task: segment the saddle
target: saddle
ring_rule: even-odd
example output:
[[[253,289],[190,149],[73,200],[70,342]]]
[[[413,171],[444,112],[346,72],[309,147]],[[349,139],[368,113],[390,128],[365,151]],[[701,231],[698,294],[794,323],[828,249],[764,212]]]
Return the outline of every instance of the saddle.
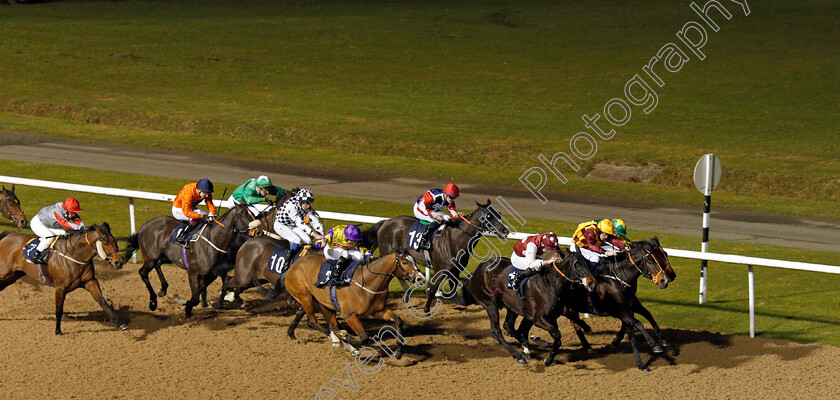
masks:
[[[200,235],[207,225],[208,224],[204,222],[202,222],[186,235],[185,241],[188,247],[190,243],[197,241],[200,237]],[[182,231],[189,228],[189,223],[181,223],[173,230],[170,236],[170,242],[176,245],[176,239]]]
[[[331,276],[330,276],[336,264],[337,260],[326,260],[321,264],[318,276],[318,279],[314,286],[319,288],[323,287],[329,283]],[[344,286],[349,284],[356,269],[360,263],[359,261],[353,260],[343,272],[340,278],[338,286]]]

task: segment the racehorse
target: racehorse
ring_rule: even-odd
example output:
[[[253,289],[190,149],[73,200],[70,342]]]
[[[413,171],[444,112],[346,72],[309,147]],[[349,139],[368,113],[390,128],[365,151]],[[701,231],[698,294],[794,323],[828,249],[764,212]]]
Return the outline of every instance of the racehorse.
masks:
[[[191,290],[191,298],[185,304],[186,318],[191,317],[193,307],[199,303],[199,295],[206,294],[206,287],[218,276],[227,277],[225,267],[219,262],[227,250],[236,232],[248,232],[248,225],[253,219],[245,205],[240,204],[229,210],[218,219],[213,219],[199,234],[201,239],[190,244],[188,250],[169,242],[170,234],[181,223],[171,216],[161,216],[153,218],[142,225],[136,234],[129,237],[125,257],[130,258],[138,249],[142,252],[144,263],[138,271],[150,294],[149,307],[153,312],[157,307],[157,296],[165,296],[168,285],[160,266],[165,263],[173,263],[186,270]],[[149,280],[149,271],[156,269],[162,287],[156,295]]]
[[[120,257],[117,243],[107,223],[72,232],[59,238],[53,246],[45,266],[33,264],[24,259],[23,252],[24,246],[36,236],[6,231],[0,233],[0,291],[26,275],[47,285],[55,287],[56,320],[55,335],[62,335],[61,322],[66,294],[80,287],[84,287],[100,305],[108,316],[122,331],[128,327],[118,318],[109,304],[103,296],[95,272],[92,260],[97,255],[106,261],[116,269],[121,269],[124,260]]]
[[[11,190],[7,190],[4,185],[0,191],[0,199],[2,199],[0,205],[0,214],[10,220],[14,225],[20,229],[24,229],[27,224],[27,219],[21,208],[19,199],[15,194],[15,186],[13,183]]]
[[[282,283],[280,274],[269,271],[269,259],[275,250],[282,247],[281,241],[267,237],[255,237],[245,242],[237,252],[233,278],[224,283],[218,300],[212,305],[218,309],[222,308],[222,301],[227,291],[233,291],[235,301],[242,303],[240,295],[243,291],[253,286],[257,287],[266,297],[275,298],[279,294]],[[274,292],[267,291],[260,284],[259,279],[264,279],[276,287]]]
[[[295,341],[295,329],[304,315],[308,317],[309,326],[329,336],[332,340],[334,345],[338,345],[339,339],[336,334],[343,335],[339,330],[336,317],[339,313],[359,338],[347,337],[346,342],[356,349],[366,344],[370,340],[360,319],[375,318],[393,322],[397,333],[402,336],[402,320],[387,305],[389,283],[395,276],[414,282],[423,282],[423,276],[418,270],[412,257],[404,252],[398,254],[393,253],[359,265],[353,274],[351,285],[335,289],[336,304],[332,303],[329,287],[318,288],[314,286],[317,281],[321,263],[325,261],[325,256],[318,254],[307,255],[294,262],[286,273],[285,282],[286,290],[302,305],[288,329],[288,335]],[[329,328],[325,328],[318,323],[314,313],[316,305],[328,322]],[[400,341],[394,354],[397,359],[401,358],[402,352]]]
[[[466,216],[452,219],[448,224],[442,236],[433,238],[433,250],[429,251],[432,267],[437,277],[439,271],[447,271],[457,278],[468,263],[471,254],[481,235],[489,233],[505,238],[509,233],[509,229],[505,226],[499,213],[491,207],[489,198],[486,204],[475,203],[478,207],[474,212]],[[405,250],[407,237],[410,227],[418,219],[411,216],[399,216],[378,223],[368,230],[363,231],[363,235],[370,231],[376,232],[380,255],[388,254]],[[424,308],[425,313],[429,313],[439,287],[445,279],[431,279],[427,293],[427,299]],[[422,251],[408,250],[408,253],[422,265],[429,267]]]
[[[588,331],[588,326],[579,318],[579,312],[587,312],[604,316],[611,316],[622,321],[621,328],[611,345],[618,346],[626,331],[633,351],[637,367],[645,372],[650,370],[642,364],[635,339],[635,330],[639,331],[651,346],[654,353],[662,353],[662,347],[668,344],[662,339],[660,330],[649,311],[641,304],[636,296],[638,276],[644,276],[663,289],[667,288],[668,284],[676,278],[676,274],[670,264],[657,238],[653,238],[646,241],[632,242],[626,251],[622,252],[606,266],[602,275],[598,277],[598,284],[595,291],[590,295],[579,290],[573,291],[563,315],[573,322],[576,333],[584,349],[592,349],[582,331]],[[656,339],[651,336],[640,322],[634,317],[634,313],[639,313],[649,321],[654,328]]]
[[[557,318],[562,315],[564,302],[574,288],[579,286],[581,291],[589,291],[594,287],[595,279],[588,268],[582,267],[573,262],[571,257],[567,257],[560,262],[544,266],[540,272],[530,278],[524,288],[525,300],[520,299],[519,294],[507,287],[507,276],[513,267],[509,258],[496,258],[483,261],[475,270],[464,286],[462,305],[478,303],[485,309],[490,319],[491,335],[521,364],[527,364],[526,358],[531,356],[528,346],[528,333],[534,324],[550,333],[553,339],[550,352],[544,360],[546,366],[551,365],[561,344],[561,335],[557,325]],[[524,317],[519,330],[510,332],[523,347],[523,354],[519,354],[503,337],[499,325],[499,312],[500,308],[507,308],[508,318],[518,315]]]

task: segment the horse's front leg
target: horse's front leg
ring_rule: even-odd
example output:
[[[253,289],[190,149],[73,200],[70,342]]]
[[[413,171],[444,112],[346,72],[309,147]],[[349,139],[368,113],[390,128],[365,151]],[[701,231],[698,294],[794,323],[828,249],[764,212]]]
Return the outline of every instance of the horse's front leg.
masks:
[[[66,288],[64,287],[56,286],[55,293],[55,314],[56,322],[55,335],[62,335],[61,326],[61,321],[63,314],[63,307],[66,295]]]
[[[157,296],[150,282],[149,275],[152,268],[160,268],[155,266],[155,260],[145,260],[138,272],[148,291],[150,296],[149,301],[149,308],[151,311],[155,311],[158,305],[157,300]]]
[[[397,335],[397,341],[396,345],[397,347],[394,353],[394,357],[399,360],[402,355],[402,347],[404,343],[404,338],[402,334],[402,330],[403,322],[401,318],[397,315],[390,309],[386,308],[386,309],[374,315],[373,318],[382,319],[382,320],[394,322],[394,327],[396,331]]]
[[[155,262],[154,268],[158,276],[161,286],[161,287],[157,294],[161,297],[166,296],[169,285],[163,273],[160,262]],[[148,277],[148,272],[146,274]]]
[[[654,319],[651,313],[636,299],[635,303],[634,301],[633,311],[638,314],[645,318],[651,325],[654,331],[655,339],[658,340],[662,347],[668,347],[669,345],[666,341],[662,335],[661,330],[659,326]]]
[[[345,317],[345,321],[359,338],[351,337],[347,337],[346,341],[354,347],[354,351],[359,348],[365,345],[369,340],[369,338],[359,317],[357,313],[353,313]]]
[[[199,276],[197,272],[189,271],[188,274],[188,280],[190,285],[191,291],[191,298],[186,302],[185,307],[185,312],[186,318],[190,318],[192,314],[193,307],[199,304],[199,296],[201,292],[202,288],[203,278]]]
[[[544,360],[544,366],[550,366],[553,362],[555,357],[561,344],[561,334],[558,328],[556,320],[551,318],[546,318],[545,316],[541,316],[534,322],[537,326],[548,331],[551,336],[552,336],[553,342],[549,355]]]
[[[94,300],[98,302],[108,316],[117,327],[121,330],[127,330],[127,325],[120,320],[115,313],[102,294],[98,280],[94,279],[85,283],[85,289],[93,296]]]

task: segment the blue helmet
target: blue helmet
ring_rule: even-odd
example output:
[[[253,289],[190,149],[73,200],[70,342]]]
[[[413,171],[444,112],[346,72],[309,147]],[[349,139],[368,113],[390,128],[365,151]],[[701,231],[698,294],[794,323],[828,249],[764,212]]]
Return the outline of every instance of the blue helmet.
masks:
[[[201,178],[197,183],[197,189],[203,192],[208,193],[213,193],[214,188],[213,187],[213,183],[209,180],[205,178]]]

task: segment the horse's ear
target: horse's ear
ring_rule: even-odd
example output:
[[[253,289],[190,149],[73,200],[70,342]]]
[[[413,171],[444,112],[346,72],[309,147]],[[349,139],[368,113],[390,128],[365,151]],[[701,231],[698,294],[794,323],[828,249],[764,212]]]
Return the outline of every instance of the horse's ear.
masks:
[[[109,233],[110,235],[111,231],[109,224],[107,222],[103,222],[102,224],[102,228],[108,233]]]
[[[15,188],[16,187],[15,184],[12,184],[11,189],[11,190],[14,194]]]
[[[2,185],[2,191],[5,192],[6,190],[5,185]]]
[[[487,202],[486,206],[490,206],[491,202],[491,201],[488,197],[487,200],[486,198]]]

